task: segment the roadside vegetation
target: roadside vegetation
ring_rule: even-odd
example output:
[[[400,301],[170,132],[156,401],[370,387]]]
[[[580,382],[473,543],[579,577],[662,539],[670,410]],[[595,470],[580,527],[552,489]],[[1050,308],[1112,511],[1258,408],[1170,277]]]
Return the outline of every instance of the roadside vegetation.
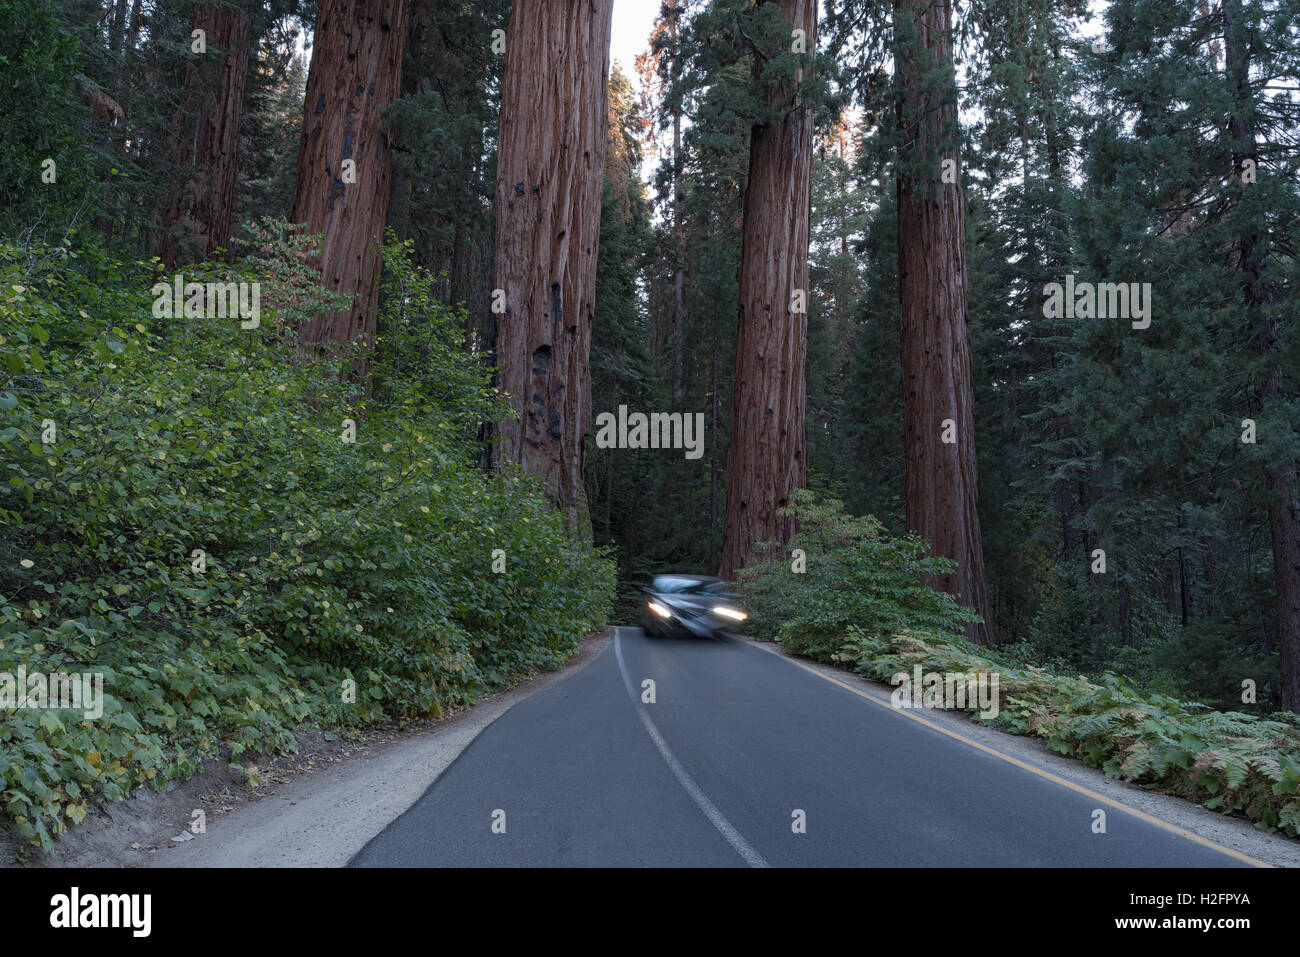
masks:
[[[927,549],[921,539],[890,537],[873,517],[852,517],[833,499],[800,492],[790,510],[802,525],[790,548],[803,549],[807,570],[794,573],[789,556],[755,566],[748,585],[756,634],[780,642],[789,652],[831,663],[884,682],[919,665],[923,673],[999,675],[1000,709],[995,716],[981,718],[972,702],[966,707],[971,719],[1011,733],[1039,738],[1053,751],[1074,757],[1112,777],[1200,803],[1208,808],[1243,816],[1261,828],[1300,838],[1300,720],[1292,712],[1222,711],[1201,702],[1181,699],[1107,671],[1085,676],[1063,672],[1041,661],[1034,647],[1024,642],[994,650],[970,643],[961,633],[970,613],[947,595],[923,586],[921,576],[947,570],[948,561],[922,557]]]
[[[350,349],[303,354],[292,333],[314,312],[336,303],[304,264],[312,244],[280,224],[267,223],[233,263],[191,266],[185,280],[261,281],[259,325],[242,329],[240,319],[153,318],[155,262],[122,262],[73,238],[59,246],[0,246],[0,673],[102,673],[104,715],[36,708],[0,710],[0,816],[42,847],[97,803],[195,773],[206,760],[229,760],[238,769],[256,754],[293,752],[296,732],[440,716],[569,657],[578,639],[605,623],[613,594],[614,566],[600,552],[574,542],[533,481],[514,475],[489,476],[474,466],[478,423],[504,413],[485,366],[462,348],[464,316],[433,299],[431,276],[411,264],[408,246],[388,245],[380,339],[361,378]]]

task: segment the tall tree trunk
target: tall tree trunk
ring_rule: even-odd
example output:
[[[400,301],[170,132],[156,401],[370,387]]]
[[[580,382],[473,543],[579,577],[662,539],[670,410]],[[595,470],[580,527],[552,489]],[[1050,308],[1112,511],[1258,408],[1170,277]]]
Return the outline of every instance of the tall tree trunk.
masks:
[[[1133,625],[1131,590],[1129,582],[1125,576],[1121,575],[1118,580],[1119,598],[1119,611],[1121,640],[1126,647],[1135,647]]]
[[[591,537],[582,488],[585,441],[592,427],[589,360],[607,124],[608,73],[613,0],[521,0],[513,5],[507,37],[500,112],[496,205],[495,287],[505,291],[505,313],[497,316],[495,342],[498,386],[512,397],[520,418],[497,424],[499,441],[492,452],[494,466],[515,463],[544,481],[547,494],[576,535]]]
[[[306,344],[330,341],[372,341],[376,329],[383,237],[390,197],[392,168],[390,144],[382,130],[382,111],[394,101],[400,88],[406,12],[406,0],[321,0],[304,103],[305,117],[298,161],[291,221],[306,224],[308,232],[323,234],[319,262],[325,287],[357,296],[350,310],[316,315],[299,333]]]
[[[137,54],[138,39],[141,28],[141,0],[132,0],[121,56],[112,75],[113,87],[125,117],[133,117],[132,87],[133,89],[132,75]],[[138,143],[130,148],[132,156],[138,158],[140,154]]]
[[[186,69],[182,105],[174,124],[176,131],[172,146],[173,178],[163,212],[159,256],[169,269],[210,256],[219,247],[228,246],[231,239],[240,132],[250,44],[248,10],[223,7],[197,7],[192,28],[205,32],[206,54],[196,54]]]
[[[1276,598],[1277,631],[1282,673],[1281,701],[1283,708],[1300,713],[1300,494],[1294,449],[1275,453],[1262,472],[1273,557]],[[1281,343],[1272,287],[1264,276],[1264,245],[1250,223],[1237,235],[1237,264],[1254,351],[1264,359],[1258,382],[1251,383],[1250,393],[1253,404],[1258,407],[1283,395]],[[1241,0],[1227,0],[1223,6],[1225,72],[1235,106],[1227,127],[1232,140],[1233,173],[1239,177],[1245,161],[1259,162],[1250,76],[1249,24],[1244,21]]]
[[[681,110],[673,110],[673,225],[675,248],[674,252],[675,262],[672,329],[671,333],[672,355],[672,396],[674,409],[680,408],[683,394],[683,339],[685,320],[684,264],[687,253],[686,239],[682,221],[681,196],[682,159]]]
[[[764,558],[756,543],[766,540],[787,543],[795,530],[794,519],[779,514],[806,479],[804,419],[806,405],[805,360],[807,338],[808,256],[810,222],[813,116],[797,94],[806,74],[802,67],[791,80],[767,89],[767,105],[784,107],[780,119],[752,130],[748,181],[744,196],[741,262],[739,268],[739,317],[731,431],[725,479],[726,508],[721,576],[733,580],[739,570]],[[776,0],[784,18],[806,33],[809,56],[816,48],[817,0]]]
[[[1189,612],[1187,564],[1184,553],[1185,549],[1180,544],[1178,551],[1179,604],[1181,627],[1187,628],[1189,621]]]
[[[964,265],[964,214],[956,131],[957,100],[955,83],[934,83],[935,70],[951,70],[952,10],[949,0],[895,0],[894,15],[898,122],[905,145],[897,179],[899,280],[902,321],[902,361],[904,373],[906,457],[906,525],[926,538],[935,554],[957,560],[958,567],[951,575],[935,576],[930,584],[957,596],[987,622],[969,629],[971,639],[986,646],[992,642],[979,517],[973,401],[973,377],[966,302],[967,280]],[[943,160],[953,160],[954,182],[942,182]]]
[[[613,466],[614,450],[609,448],[607,458],[604,519],[604,542],[610,544],[612,531],[612,501],[614,485],[614,470]]]
[[[1296,470],[1269,469],[1266,475],[1268,483],[1266,491],[1271,497],[1268,514],[1273,554],[1277,612],[1277,633],[1281,658],[1282,684],[1282,708],[1300,713],[1300,496],[1297,492]]]
[[[416,78],[418,64],[431,58],[434,38],[441,35],[432,21],[433,14],[429,5],[431,0],[408,0],[407,31],[403,47],[403,68],[398,97],[413,96],[423,92],[422,85]],[[386,225],[404,238],[412,235],[410,176],[395,162],[392,166],[390,186],[390,199]]]

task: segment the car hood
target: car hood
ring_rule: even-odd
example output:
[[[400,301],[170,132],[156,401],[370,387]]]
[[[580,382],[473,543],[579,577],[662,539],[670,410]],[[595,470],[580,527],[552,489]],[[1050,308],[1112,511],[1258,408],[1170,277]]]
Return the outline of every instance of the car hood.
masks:
[[[709,595],[670,593],[651,592],[655,600],[673,609],[688,612],[711,613],[713,608],[720,605],[740,609],[739,605],[735,600],[717,595]]]

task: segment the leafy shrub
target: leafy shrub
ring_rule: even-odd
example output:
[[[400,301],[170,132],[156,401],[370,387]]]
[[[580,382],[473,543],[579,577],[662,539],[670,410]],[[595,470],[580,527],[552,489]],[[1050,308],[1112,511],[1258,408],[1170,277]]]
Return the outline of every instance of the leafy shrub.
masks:
[[[404,348],[423,335],[419,372],[396,368],[377,351],[383,387],[366,394],[344,370],[353,368],[350,351],[305,361],[288,331],[324,299],[296,286],[301,248],[271,236],[248,261],[186,269],[186,278],[258,279],[269,285],[258,329],[242,330],[237,319],[154,319],[151,310],[155,263],[118,263],[71,249],[0,249],[0,670],[102,673],[106,713],[96,721],[65,710],[0,710],[0,810],[42,846],[95,802],[193,773],[205,758],[294,750],[296,730],[305,725],[346,725],[444,714],[531,671],[563,661],[581,636],[604,623],[613,593],[613,565],[602,555],[572,541],[534,483],[518,476],[486,476],[470,465],[469,418],[499,407],[482,363],[447,342],[455,317],[426,297],[407,302]],[[399,249],[392,252],[394,279],[419,284]],[[492,574],[492,550],[505,549],[506,572]],[[454,383],[460,397],[440,395],[429,383]],[[345,418],[355,422],[355,443],[342,441]]]
[[[783,555],[745,570],[745,590],[754,613],[754,629],[760,634],[778,638],[793,652],[820,657],[833,656],[847,627],[860,627],[872,633],[889,634],[909,627],[956,633],[964,623],[979,618],[948,595],[923,585],[922,575],[948,573],[956,566],[952,560],[925,556],[929,546],[919,536],[891,537],[873,516],[856,517],[846,513],[840,501],[808,491],[797,491],[785,512],[798,520],[801,528],[788,547],[804,551],[806,571],[794,572],[790,555]]]

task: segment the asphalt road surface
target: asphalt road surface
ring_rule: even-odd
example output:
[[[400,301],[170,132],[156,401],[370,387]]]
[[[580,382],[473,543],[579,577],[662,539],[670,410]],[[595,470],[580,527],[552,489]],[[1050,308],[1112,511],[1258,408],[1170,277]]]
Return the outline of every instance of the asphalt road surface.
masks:
[[[563,680],[520,702],[481,733],[415,804],[361,849],[352,866],[1173,866],[1244,866],[1242,861],[1115,807],[1106,807],[1106,834],[1092,832],[1098,800],[943,733],[744,641],[651,639],[636,628],[623,627],[595,659]],[[644,680],[654,681],[654,703],[642,703]]]

